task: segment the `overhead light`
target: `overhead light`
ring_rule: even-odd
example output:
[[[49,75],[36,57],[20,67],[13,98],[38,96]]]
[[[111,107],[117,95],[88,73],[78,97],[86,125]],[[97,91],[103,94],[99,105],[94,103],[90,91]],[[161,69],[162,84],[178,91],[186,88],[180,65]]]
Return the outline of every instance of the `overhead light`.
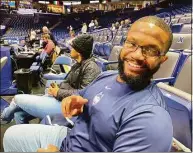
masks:
[[[47,1],[38,1],[38,3],[45,4],[49,4],[49,2]]]
[[[99,3],[99,0],[95,0],[97,1],[90,1],[90,3]]]
[[[77,5],[81,4],[81,1],[63,1],[63,5]]]

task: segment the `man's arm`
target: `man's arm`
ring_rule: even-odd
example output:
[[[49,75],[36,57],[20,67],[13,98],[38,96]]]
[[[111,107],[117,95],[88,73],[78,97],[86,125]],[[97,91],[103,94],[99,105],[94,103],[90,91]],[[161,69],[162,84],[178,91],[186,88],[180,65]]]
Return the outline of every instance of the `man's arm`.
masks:
[[[115,141],[113,151],[116,152],[137,152],[141,151],[146,152],[166,152],[170,151],[171,146],[172,142],[173,131],[172,122],[170,116],[168,112],[162,108],[158,106],[153,106],[143,111],[137,111],[139,112],[133,114],[133,116],[127,119],[122,123],[116,136],[117,136],[116,140]]]

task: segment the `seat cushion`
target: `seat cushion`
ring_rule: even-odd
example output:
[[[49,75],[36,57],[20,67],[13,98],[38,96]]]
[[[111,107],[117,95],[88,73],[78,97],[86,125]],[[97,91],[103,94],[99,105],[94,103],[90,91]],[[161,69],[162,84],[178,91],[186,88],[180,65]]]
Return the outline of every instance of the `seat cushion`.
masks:
[[[49,74],[44,74],[43,78],[44,76],[44,79],[49,80],[64,80],[67,74],[65,73],[56,74],[52,73],[47,73]]]

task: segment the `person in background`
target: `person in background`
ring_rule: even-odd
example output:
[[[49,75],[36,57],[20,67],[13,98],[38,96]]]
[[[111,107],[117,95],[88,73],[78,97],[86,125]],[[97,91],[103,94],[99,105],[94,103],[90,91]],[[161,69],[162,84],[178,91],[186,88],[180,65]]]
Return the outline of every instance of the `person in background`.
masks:
[[[86,23],[83,23],[82,29],[81,30],[82,34],[86,34],[87,32],[87,27]]]
[[[124,28],[129,28],[130,26],[131,21],[129,17],[128,19],[125,20],[125,23]]]
[[[76,35],[74,30],[71,30],[69,31],[70,39],[73,39]]]
[[[97,19],[94,20],[94,26],[95,24],[94,28],[97,29],[99,26]]]
[[[36,152],[98,152],[169,152],[172,145],[173,130],[172,121],[162,94],[160,90],[155,83],[150,81],[154,73],[159,70],[161,64],[167,60],[166,54],[170,47],[173,39],[171,29],[162,19],[155,16],[146,16],[134,22],[128,32],[127,37],[119,56],[119,72],[108,71],[103,73],[93,82],[88,86],[74,95],[64,98],[61,107],[63,116],[68,119],[74,116],[78,116],[71,130],[64,126],[44,125],[33,124],[27,125],[16,125],[9,128],[4,135],[3,143],[5,152]]]
[[[29,42],[31,48],[36,40],[36,33],[33,29],[30,33],[30,35]]]
[[[113,31],[117,30],[116,29],[115,24],[113,22],[111,29]]]
[[[120,22],[116,22],[115,24],[115,28],[118,29],[119,29],[120,24],[118,23]]]
[[[94,27],[95,25],[93,20],[91,20],[91,22],[89,24],[89,31],[93,31],[94,29]]]
[[[123,19],[120,23],[119,29],[120,31],[123,27],[124,29],[125,23]]]
[[[42,35],[47,34],[51,35],[50,36],[50,38],[54,43],[56,47],[57,44],[57,40],[56,42],[55,38],[48,28],[47,26],[43,26],[42,28],[42,32],[41,30],[36,30],[35,32],[39,34],[40,33],[42,33]],[[47,45],[45,43],[42,44],[43,48]]]
[[[47,53],[49,55],[50,55],[54,52],[55,46],[55,45],[51,39],[50,40],[50,35],[48,34],[44,34],[42,37],[43,42],[47,45],[43,48],[43,51]]]
[[[83,89],[88,85],[100,74],[100,70],[98,66],[92,57],[93,38],[89,35],[84,34],[77,37],[73,40],[71,45],[72,49],[70,54],[72,59],[76,60],[78,62],[73,65],[65,80],[59,85],[51,86],[47,89],[48,93],[48,96],[40,96],[24,94],[18,95],[15,96],[13,101],[11,102],[9,107],[5,108],[1,116],[1,124],[5,124],[10,122],[15,116],[15,120],[17,124],[25,124],[30,122],[25,118],[29,117],[31,119],[29,115],[37,117],[41,119],[48,115],[53,115],[61,112],[61,100],[66,97],[76,93],[78,89]]]
[[[48,28],[48,27],[45,26],[42,28],[43,34],[49,34],[50,36],[51,41],[52,40],[56,47],[57,43],[57,40],[56,42],[55,38],[51,32]]]
[[[70,24],[69,29],[71,32],[73,29],[73,28]]]

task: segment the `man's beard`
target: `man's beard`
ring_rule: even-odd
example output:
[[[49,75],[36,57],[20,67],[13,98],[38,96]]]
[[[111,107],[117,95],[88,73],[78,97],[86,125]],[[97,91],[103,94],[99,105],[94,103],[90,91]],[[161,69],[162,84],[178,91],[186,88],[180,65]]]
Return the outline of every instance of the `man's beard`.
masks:
[[[143,89],[150,84],[150,81],[154,73],[156,73],[160,67],[160,64],[158,64],[155,68],[151,70],[147,67],[147,69],[144,73],[137,75],[139,76],[126,75],[124,72],[124,61],[120,59],[120,58],[119,56],[118,65],[119,74],[122,80],[126,82],[130,86],[132,90],[134,90],[138,91]]]

